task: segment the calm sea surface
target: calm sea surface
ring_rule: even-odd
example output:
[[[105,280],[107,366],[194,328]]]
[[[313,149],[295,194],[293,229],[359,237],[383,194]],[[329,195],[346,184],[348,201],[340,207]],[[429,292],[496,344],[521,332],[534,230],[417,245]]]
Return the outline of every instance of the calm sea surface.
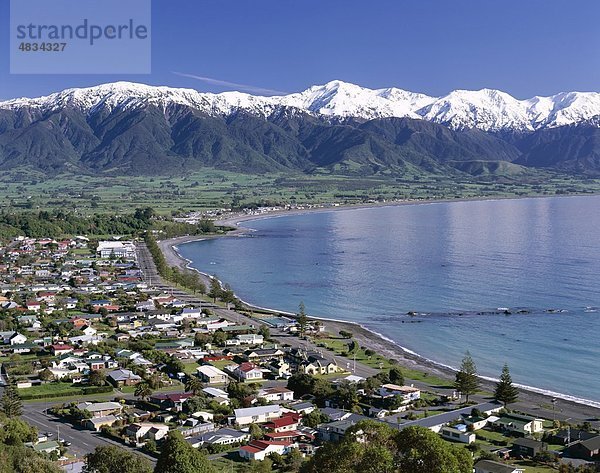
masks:
[[[181,255],[192,261],[191,266],[231,284],[238,296],[257,305],[295,312],[302,300],[309,314],[357,322],[434,361],[456,367],[467,349],[472,353],[481,375],[497,377],[504,362],[508,362],[515,382],[576,397],[600,401],[600,309],[600,231],[600,196],[440,203],[336,211],[262,219],[242,224],[254,231],[246,236],[187,243],[179,248]],[[511,315],[499,313],[498,308],[510,308]],[[410,311],[418,312],[417,316],[406,315]]]

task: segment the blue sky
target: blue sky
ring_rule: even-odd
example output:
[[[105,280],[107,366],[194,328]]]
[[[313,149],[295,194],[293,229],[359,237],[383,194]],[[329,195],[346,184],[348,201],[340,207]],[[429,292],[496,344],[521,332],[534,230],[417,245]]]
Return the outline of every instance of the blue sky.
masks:
[[[0,57],[0,99],[42,95],[69,87],[86,86],[118,80],[124,80],[218,92],[242,87],[224,86],[190,77],[197,76],[269,90],[288,92],[302,90],[311,85],[339,79],[373,88],[393,86],[434,95],[442,95],[454,89],[479,89],[485,87],[501,89],[519,98],[551,94],[567,90],[600,91],[600,1],[506,0],[499,2],[475,0],[370,0],[152,0],[152,75],[10,75],[9,70],[8,0],[1,0]]]

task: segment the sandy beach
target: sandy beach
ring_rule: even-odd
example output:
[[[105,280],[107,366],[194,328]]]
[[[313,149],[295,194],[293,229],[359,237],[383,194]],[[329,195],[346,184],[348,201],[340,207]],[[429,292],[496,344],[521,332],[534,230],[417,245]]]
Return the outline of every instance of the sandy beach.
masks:
[[[446,388],[451,387],[456,372],[449,368],[429,360],[417,354],[404,350],[401,346],[357,324],[324,318],[327,332],[336,334],[341,330],[352,332],[354,337],[361,346],[369,348],[388,358],[397,360],[400,366],[420,370],[448,381]],[[232,227],[236,229],[224,235],[198,236],[185,236],[158,242],[168,264],[183,269],[189,269],[189,262],[180,256],[177,250],[178,245],[194,241],[225,237],[234,237],[242,235],[250,231],[239,225],[244,221],[314,212],[334,211],[392,205],[415,205],[432,202],[412,202],[384,203],[377,205],[369,205],[307,209],[280,210],[261,214],[244,214],[230,215],[215,223],[221,226]],[[567,396],[541,393],[526,389],[521,389],[520,400],[510,408],[551,419],[568,420],[573,423],[588,421],[600,426],[600,403],[595,407],[570,400]],[[494,385],[492,381],[482,380],[482,391],[493,392]],[[201,273],[204,280],[208,283],[209,275]],[[269,309],[276,313],[281,313],[275,309]],[[484,399],[483,395],[476,398]],[[556,403],[551,402],[556,398]]]

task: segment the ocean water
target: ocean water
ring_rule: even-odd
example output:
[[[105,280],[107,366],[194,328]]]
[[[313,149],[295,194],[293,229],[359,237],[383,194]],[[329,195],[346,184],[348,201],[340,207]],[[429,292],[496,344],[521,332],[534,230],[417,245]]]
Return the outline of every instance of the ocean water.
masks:
[[[302,300],[309,314],[356,322],[431,360],[456,368],[467,349],[471,352],[481,375],[497,377],[505,361],[509,364],[514,382],[600,403],[600,308],[600,241],[600,196],[436,203],[346,210],[275,217],[245,222],[241,225],[254,230],[244,236],[193,242],[179,246],[180,254],[191,261],[192,267],[228,282],[242,299],[260,306],[295,312]],[[509,308],[507,315],[499,308]]]

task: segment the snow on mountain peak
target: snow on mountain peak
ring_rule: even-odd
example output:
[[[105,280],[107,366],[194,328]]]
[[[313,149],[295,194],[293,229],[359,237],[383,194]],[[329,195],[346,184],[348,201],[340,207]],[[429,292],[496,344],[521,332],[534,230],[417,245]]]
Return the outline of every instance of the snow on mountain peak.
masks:
[[[600,116],[600,94],[593,92],[567,92],[548,97],[535,97],[524,100],[519,100],[504,92],[492,89],[482,89],[477,91],[455,90],[442,97],[433,97],[396,88],[371,89],[334,79],[326,84],[313,86],[301,92],[278,96],[256,96],[240,92],[204,93],[191,89],[150,86],[131,82],[116,82],[85,88],[72,88],[44,97],[29,99],[23,98],[0,102],[0,109],[17,109],[24,107],[55,110],[70,106],[77,107],[89,113],[104,107],[111,109],[120,108],[142,107],[149,104],[165,108],[174,105],[185,105],[211,115],[227,116],[239,109],[265,117],[285,107],[329,118],[356,118],[364,120],[392,117],[404,117],[423,119],[458,129],[477,128],[486,131],[512,130],[527,131],[591,121],[592,118]]]

